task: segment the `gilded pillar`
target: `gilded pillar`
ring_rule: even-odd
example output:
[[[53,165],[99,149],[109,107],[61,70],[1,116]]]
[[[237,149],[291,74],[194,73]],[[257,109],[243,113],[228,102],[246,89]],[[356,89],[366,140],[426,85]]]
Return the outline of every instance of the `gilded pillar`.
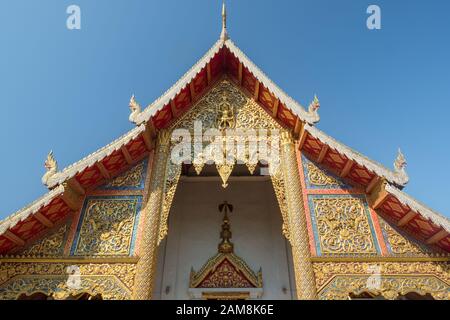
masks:
[[[161,222],[161,215],[166,168],[168,161],[170,146],[170,133],[164,130],[159,132],[157,144],[152,167],[151,177],[148,194],[147,201],[144,208],[145,218],[144,225],[142,229],[142,237],[139,248],[139,260],[137,264],[136,274],[133,298],[137,300],[147,300],[151,299],[155,279],[157,259],[159,231],[159,227]]]
[[[284,132],[281,137],[281,166],[283,173],[288,214],[287,212],[290,235],[290,242],[292,247],[292,251],[296,285],[298,299],[307,300],[317,299],[317,294],[312,263],[310,259],[310,255],[309,240],[303,201],[302,198],[302,192],[295,149],[295,145],[290,133]]]

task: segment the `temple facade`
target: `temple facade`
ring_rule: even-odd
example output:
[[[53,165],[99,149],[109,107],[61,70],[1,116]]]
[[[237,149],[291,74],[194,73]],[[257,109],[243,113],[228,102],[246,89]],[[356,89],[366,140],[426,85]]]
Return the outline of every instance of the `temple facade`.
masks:
[[[405,158],[400,151],[391,170],[362,155],[318,129],[320,101],[315,97],[306,109],[291,98],[267,77],[229,38],[226,26],[226,12],[223,6],[221,37],[204,56],[162,96],[143,109],[133,95],[130,101],[130,120],[136,126],[117,140],[60,171],[52,152],[48,156],[42,181],[49,190],[44,196],[0,222],[0,299],[372,299],[450,299],[450,221],[402,191],[408,181]]]

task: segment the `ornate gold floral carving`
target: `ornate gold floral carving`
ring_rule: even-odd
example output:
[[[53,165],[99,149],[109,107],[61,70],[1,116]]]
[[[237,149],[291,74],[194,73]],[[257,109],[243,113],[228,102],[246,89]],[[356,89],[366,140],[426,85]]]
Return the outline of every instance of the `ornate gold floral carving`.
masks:
[[[2,263],[0,266],[0,283],[0,299],[16,299],[22,294],[30,295],[37,292],[41,292],[55,299],[64,299],[78,295],[80,293],[88,293],[92,295],[101,294],[103,299],[130,299],[132,289],[134,284],[135,264],[125,264],[121,263],[109,264],[81,264],[77,265],[80,273],[80,281],[78,289],[71,289],[67,284],[68,277],[67,268],[73,266],[67,263]]]
[[[359,198],[347,197],[331,197],[327,198],[313,198],[314,213],[316,221],[318,236],[322,254],[324,255],[331,254],[377,254],[377,253],[366,210],[363,200]]]
[[[109,188],[128,187],[139,187],[141,184],[142,178],[144,171],[144,162],[141,162],[135,166],[131,169],[118,176],[111,181],[103,187]]]
[[[282,232],[285,237],[290,241],[290,235],[288,217],[287,206],[285,192],[285,188],[284,181],[282,177],[282,171],[277,169],[271,177],[271,179],[274,190],[279,206],[282,216]]]
[[[252,99],[248,97],[236,86],[231,81],[224,79],[213,88],[184,115],[177,120],[169,129],[170,132],[177,128],[187,128],[192,134],[194,131],[194,121],[202,121],[203,129],[210,128],[221,128],[221,124],[227,127],[231,127],[239,129],[251,129],[280,130],[280,132],[286,131]],[[166,179],[164,200],[161,223],[161,228],[159,234],[159,243],[167,235],[167,220],[173,198],[178,182],[180,167],[172,164],[169,159],[168,179]],[[289,235],[286,219],[286,206],[284,192],[283,177],[280,169],[278,173],[271,176],[273,185],[283,218],[283,233],[288,239]],[[235,159],[243,162],[252,174],[256,168],[257,162],[247,149],[246,154],[242,157]],[[230,164],[223,164],[216,166],[225,186],[234,166]],[[206,162],[210,159],[208,155],[202,154],[194,158],[193,165],[197,174],[200,174]],[[235,139],[242,142],[243,137],[238,137]],[[245,140],[246,147],[249,140]],[[194,156],[194,150],[192,150],[192,156]],[[268,138],[270,143],[270,135]]]
[[[387,299],[395,299],[400,295],[404,295],[411,292],[417,293],[421,295],[430,294],[436,299],[450,299],[450,275],[448,262],[355,262],[342,263],[336,262],[313,263],[313,266],[320,299],[349,299],[350,294],[359,294],[366,292],[376,295],[381,295]],[[374,276],[373,270],[379,270],[379,281],[377,286],[370,285],[370,278]]]
[[[68,228],[66,223],[58,229],[52,234],[34,244],[22,252],[22,255],[29,256],[55,256],[62,255],[63,253],[65,236]]]
[[[164,196],[162,205],[162,209],[160,225],[160,229],[158,235],[158,240],[157,244],[159,245],[161,241],[165,238],[168,232],[168,222],[169,214],[172,203],[178,184],[179,179],[181,174],[181,165],[178,165],[171,162],[169,157],[168,160],[165,184],[164,187]]]
[[[392,254],[397,255],[427,255],[427,252],[411,241],[402,235],[380,217],[379,218],[380,225],[387,238],[386,240],[390,247]]]
[[[231,109],[232,107],[235,117],[234,128],[271,129],[282,129],[282,127],[271,117],[252,99],[243,94],[238,87],[234,85],[231,81],[224,79],[213,88],[184,115],[173,124],[170,129],[179,128],[186,128],[193,132],[194,122],[201,121],[204,128],[217,128],[217,120],[222,117],[221,109],[217,108],[222,104],[225,96]]]
[[[130,254],[130,249],[134,224],[138,207],[138,198],[128,199],[98,199],[94,198],[88,200],[83,220],[74,254],[91,256],[94,255],[126,255]]]
[[[192,134],[194,131],[194,121],[201,121],[203,129],[215,128],[222,131],[229,128],[242,129],[255,129],[274,130],[285,131],[282,127],[259,106],[253,99],[249,98],[244,94],[230,81],[225,79],[221,81],[209,92],[189,111],[172,125],[170,130],[177,128],[187,128]],[[202,154],[195,157],[193,163],[197,174],[200,174],[203,167],[206,162],[216,162],[217,169],[223,181],[223,186],[226,187],[228,178],[233,168],[236,161],[241,161],[246,164],[250,172],[254,172],[258,160],[251,157],[248,152],[244,155],[237,155],[224,150],[224,158],[229,159],[224,163],[217,163],[214,155],[210,154]],[[237,143],[242,143],[248,148],[249,138],[245,135],[238,135],[228,138]],[[269,134],[268,137],[258,137],[259,140],[265,139],[270,146],[272,142],[272,138]],[[266,159],[262,159],[268,162],[272,160],[268,154]],[[204,147],[211,142],[202,141]],[[225,146],[227,140],[223,136],[223,145]]]
[[[327,174],[321,169],[317,167],[317,166],[310,162],[308,162],[307,165],[308,177],[309,181],[312,185],[321,186],[331,186],[340,185],[339,181],[333,177]]]

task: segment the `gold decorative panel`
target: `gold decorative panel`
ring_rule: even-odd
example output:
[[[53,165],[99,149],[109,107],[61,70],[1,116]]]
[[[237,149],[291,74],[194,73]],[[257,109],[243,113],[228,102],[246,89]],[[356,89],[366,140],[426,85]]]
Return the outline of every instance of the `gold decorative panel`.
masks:
[[[425,249],[423,249],[401,234],[385,221],[380,217],[379,218],[380,225],[389,251],[392,255],[396,255],[400,256],[404,255],[409,256],[427,256],[429,252]]]
[[[107,197],[91,197],[86,200],[78,233],[73,245],[73,255],[102,256],[109,256],[128,255],[132,253],[134,244],[134,231],[141,206],[142,196],[111,196]]]
[[[66,233],[68,229],[68,225],[64,223],[64,225],[60,227],[52,234],[34,244],[22,252],[22,255],[29,256],[55,256],[62,255],[63,253],[66,236]]]
[[[220,236],[222,240],[219,244],[217,254],[208,260],[197,273],[191,268],[190,283],[190,288],[263,288],[261,268],[257,274],[253,272],[243,259],[234,254],[234,245],[231,241],[232,234],[230,220],[227,214],[233,212],[233,206],[225,201],[219,206],[219,210],[224,213],[223,222],[221,228]]]
[[[339,196],[315,195],[309,197],[312,214],[312,218],[318,254],[325,255],[336,255],[371,254],[376,255],[378,252],[378,247],[373,232],[372,225],[366,201],[363,197],[351,196]]]
[[[111,299],[118,300],[131,298],[131,291],[134,284],[135,264],[117,263],[88,264],[72,265],[65,263],[46,263],[37,262],[33,263],[0,263],[0,300],[11,299],[16,299],[23,294],[30,295],[38,292],[43,293],[54,299],[66,299],[77,296],[81,293],[87,293],[93,296],[100,294],[103,299]],[[79,272],[80,283],[75,287],[69,285],[69,276],[68,271],[75,267]]]
[[[305,179],[305,184],[307,189],[351,189],[351,186],[346,184],[346,183],[325,170],[320,167],[303,155],[302,156],[302,163],[303,171]]]
[[[229,80],[225,79],[221,81],[209,92],[189,111],[172,125],[170,129],[177,128],[186,128],[193,131],[194,121],[201,121],[204,129],[217,127],[217,120],[221,118],[222,110],[217,107],[223,104],[224,96],[232,107],[234,113],[233,128],[258,129],[282,129],[282,127],[257,104],[253,99],[248,97],[235,85]]]
[[[313,265],[320,299],[349,299],[351,294],[358,295],[364,293],[370,293],[376,296],[379,295],[387,299],[396,299],[401,295],[405,295],[409,293],[417,293],[421,295],[431,294],[432,298],[446,300],[450,299],[450,277],[449,266],[447,262],[336,262],[320,262]],[[376,269],[378,273],[373,273]]]

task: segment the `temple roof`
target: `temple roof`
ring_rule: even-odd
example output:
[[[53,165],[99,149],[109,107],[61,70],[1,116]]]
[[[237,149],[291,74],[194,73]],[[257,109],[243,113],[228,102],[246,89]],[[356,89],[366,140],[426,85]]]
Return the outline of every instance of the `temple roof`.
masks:
[[[314,161],[321,164],[352,184],[364,189],[369,195],[380,182],[385,181],[386,196],[377,204],[377,208],[413,233],[423,241],[432,241],[446,250],[450,252],[450,224],[449,219],[428,208],[401,191],[409,179],[405,170],[406,161],[400,152],[393,171],[370,159],[331,137],[314,126],[319,120],[318,109],[320,105],[316,97],[307,110],[277,86],[229,39],[224,21],[220,38],[205,55],[164,94],[142,110],[133,97],[129,104],[133,112],[129,119],[137,126],[111,143],[60,171],[53,172],[46,181],[46,185],[52,191],[0,222],[0,254],[6,253],[29,240],[37,233],[78,209],[80,205],[67,194],[74,192],[81,197],[88,190],[108,181],[139,161],[153,149],[157,131],[168,127],[205,95],[224,74],[250,96],[285,128],[290,130],[299,141],[299,149]],[[30,223],[31,219],[36,227],[27,228],[27,232],[21,232],[21,224]]]

